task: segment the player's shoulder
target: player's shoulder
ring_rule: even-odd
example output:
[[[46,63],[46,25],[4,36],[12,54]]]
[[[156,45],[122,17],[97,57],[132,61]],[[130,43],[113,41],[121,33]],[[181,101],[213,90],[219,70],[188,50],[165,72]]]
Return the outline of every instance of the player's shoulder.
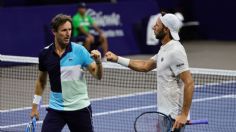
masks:
[[[172,41],[172,50],[175,51],[180,51],[184,50],[184,46],[181,44],[181,42],[173,40]]]
[[[48,52],[49,54],[51,49],[52,51],[52,48],[53,44],[51,44],[45,47],[41,50],[40,50],[39,54],[39,58],[40,58],[44,57],[48,55]]]
[[[72,49],[77,51],[84,50],[85,50],[84,45],[83,47],[82,43],[79,43],[71,42]]]
[[[53,43],[45,47],[39,52],[44,53],[45,53],[51,50],[53,45]]]
[[[172,47],[170,51],[169,52],[169,53],[172,57],[175,56],[185,53],[185,50],[183,45],[178,41],[173,41]]]

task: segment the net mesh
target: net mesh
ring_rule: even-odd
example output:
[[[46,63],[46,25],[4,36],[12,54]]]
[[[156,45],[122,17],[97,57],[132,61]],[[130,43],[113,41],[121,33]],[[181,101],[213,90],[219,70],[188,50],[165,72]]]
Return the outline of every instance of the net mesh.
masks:
[[[104,70],[104,75],[101,81],[95,79],[86,71],[86,77],[88,86],[89,98],[90,96],[93,112],[93,118],[94,130],[97,132],[127,132],[134,131],[134,125],[135,118],[143,112],[148,111],[152,111],[157,109],[156,102],[156,74],[155,70],[145,73],[136,72],[128,69],[117,64],[104,62],[103,64]],[[236,71],[207,69],[191,68],[191,72],[195,83],[195,89],[192,106],[191,107],[191,119],[208,119],[209,123],[208,125],[193,125],[185,127],[187,132],[211,132],[219,131],[236,132],[236,125],[235,114],[236,104]],[[35,85],[35,81],[38,75],[38,62],[37,58],[27,57],[22,57],[1,55],[0,60],[0,131],[23,131],[29,121],[29,117]],[[37,125],[37,131],[41,130],[42,123],[46,113],[45,109],[48,103],[50,87],[48,82],[43,95],[43,101],[40,110],[40,119]],[[66,125],[62,132],[70,132]]]

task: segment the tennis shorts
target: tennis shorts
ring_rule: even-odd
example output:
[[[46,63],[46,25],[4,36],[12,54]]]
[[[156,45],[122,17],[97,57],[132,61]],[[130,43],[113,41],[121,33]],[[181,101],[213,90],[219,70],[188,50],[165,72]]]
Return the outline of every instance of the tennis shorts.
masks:
[[[48,112],[43,122],[42,128],[41,132],[61,132],[64,126],[67,124],[69,129],[70,129],[70,132],[93,132],[92,113],[91,105],[87,107],[80,110],[74,111],[59,111],[49,108],[47,110]]]

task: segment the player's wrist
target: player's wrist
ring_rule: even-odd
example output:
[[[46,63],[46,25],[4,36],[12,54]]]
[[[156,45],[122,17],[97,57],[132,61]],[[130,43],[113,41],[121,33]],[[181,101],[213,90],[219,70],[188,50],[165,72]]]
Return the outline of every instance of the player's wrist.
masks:
[[[95,62],[98,66],[99,65],[102,63],[100,58],[99,60],[95,60]]]
[[[118,64],[128,67],[130,62],[130,59],[119,56],[118,55],[117,62]]]
[[[95,63],[97,64],[101,64],[102,62],[101,54],[99,54],[98,58],[95,59]]]
[[[34,104],[35,104],[39,105],[41,101],[42,97],[43,96],[35,95],[34,94],[33,103]]]

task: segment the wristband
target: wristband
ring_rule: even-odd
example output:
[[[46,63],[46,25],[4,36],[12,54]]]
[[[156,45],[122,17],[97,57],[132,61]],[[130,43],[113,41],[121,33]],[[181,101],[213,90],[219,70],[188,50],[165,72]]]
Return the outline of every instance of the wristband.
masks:
[[[127,67],[129,66],[130,59],[118,56],[118,58],[117,63]]]
[[[36,95],[34,95],[33,104],[38,104],[36,105],[40,104],[40,103],[42,96]]]

